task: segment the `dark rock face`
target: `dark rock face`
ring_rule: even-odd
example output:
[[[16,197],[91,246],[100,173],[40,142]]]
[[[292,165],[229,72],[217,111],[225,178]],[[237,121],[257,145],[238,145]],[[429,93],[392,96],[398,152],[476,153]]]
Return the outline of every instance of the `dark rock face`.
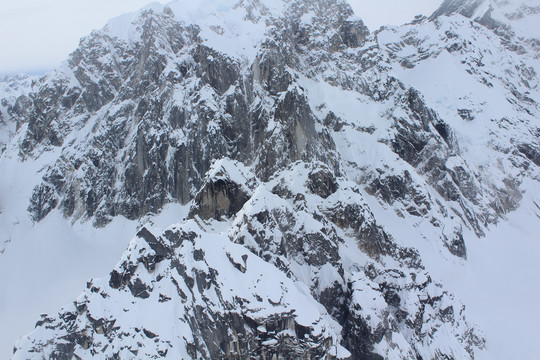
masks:
[[[458,113],[461,118],[465,120],[471,121],[474,120],[474,116],[472,114],[471,110],[467,109],[458,109]]]
[[[432,14],[432,18],[445,15],[450,15],[458,13],[466,17],[472,17],[479,6],[480,6],[488,0],[445,0],[437,10]]]
[[[235,295],[220,287],[236,272],[247,279],[255,275],[263,261],[259,259],[248,260],[252,255],[238,253],[239,248],[225,239],[219,243],[225,245],[229,259],[238,256],[248,269],[237,269],[225,259],[225,254],[215,250],[208,240],[200,240],[204,233],[173,229],[168,230],[160,236],[155,236],[143,227],[132,242],[124,260],[111,273],[109,284],[99,280],[89,282],[85,293],[59,314],[56,318],[44,317],[37,325],[37,331],[47,335],[55,334],[55,340],[33,349],[44,356],[60,359],[69,359],[99,355],[109,358],[130,357],[156,357],[175,356],[179,358],[208,359],[238,359],[269,358],[290,359],[337,358],[330,353],[335,341],[319,322],[327,324],[328,315],[310,314],[312,324],[299,317],[289,294],[302,297],[291,282],[281,279],[282,294],[252,293],[247,285],[244,293],[239,288]],[[131,324],[129,318],[145,316],[145,305],[159,297],[159,305],[152,317],[166,323],[175,322],[177,330],[183,332],[183,338],[171,335],[154,321]],[[123,310],[129,317],[105,309],[114,306],[115,298],[126,296],[129,291],[135,300],[122,303]],[[271,313],[259,313],[260,306],[276,298]],[[124,338],[131,338],[135,342],[125,342]],[[101,308],[94,307],[99,301]],[[266,287],[266,280],[260,284]]]
[[[376,178],[368,185],[367,190],[369,193],[380,198],[385,202],[389,204],[393,204],[397,201],[403,202],[406,206],[406,211],[411,215],[420,217],[421,216],[427,215],[432,206],[427,194],[417,185],[412,180],[411,175],[407,170],[401,175],[392,175]]]
[[[319,170],[308,174],[309,183],[307,185],[308,189],[315,194],[325,199],[337,191],[338,185],[334,177],[333,173],[324,168]]]
[[[280,176],[270,181],[267,185],[271,192],[258,190],[237,215],[230,237],[233,242],[244,245],[256,255],[273,264],[293,279],[302,279],[302,275],[307,269],[316,275],[308,282],[313,295],[342,326],[343,345],[352,355],[353,359],[374,358],[385,358],[374,352],[374,345],[392,336],[393,329],[390,323],[409,328],[418,335],[415,341],[420,341],[427,329],[412,324],[411,320],[423,317],[425,305],[418,303],[402,303],[401,299],[410,288],[420,293],[438,286],[430,281],[421,284],[418,279],[428,279],[416,250],[399,246],[376,222],[368,206],[363,201],[357,187],[350,188],[339,179],[329,175],[327,166],[297,163]],[[374,263],[366,264],[360,269],[351,269],[343,267],[343,256],[340,249],[350,236],[355,245],[372,259]],[[380,299],[382,307],[373,312],[379,314],[375,325],[367,303],[359,302],[357,297],[365,291],[365,281],[373,282],[370,287],[374,292],[368,299]],[[401,264],[402,269],[384,270],[379,264],[389,258]],[[443,312],[444,300],[449,295],[442,294],[428,306]],[[314,206],[321,199],[326,199],[325,206]],[[412,350],[406,356],[418,356],[418,352]],[[463,256],[457,252],[458,245],[456,241],[456,256]],[[478,337],[480,347],[483,339]],[[319,278],[324,273],[325,281]],[[325,184],[314,188],[314,184]],[[316,192],[310,189],[325,190]],[[409,277],[404,273],[415,274]]]
[[[82,88],[71,88],[60,80],[53,85],[46,78],[32,104],[33,112],[41,114],[27,117],[29,129],[20,151],[27,156],[33,154],[36,146],[61,146],[69,130],[61,119],[113,106],[115,110],[107,109],[103,118],[85,117],[78,126],[86,126],[91,121],[96,121],[92,128],[93,135],[73,148],[85,153],[83,157],[76,151],[69,151],[45,174],[44,181],[53,172],[58,172],[71,183],[66,187],[52,182],[58,201],[49,203],[48,210],[60,206],[66,216],[93,218],[96,225],[102,226],[119,214],[133,220],[149,212],[156,213],[170,200],[186,203],[194,197],[203,183],[203,176],[215,160],[227,156],[249,164],[257,159],[258,176],[265,179],[278,169],[293,161],[315,159],[337,163],[328,156],[328,150],[334,150],[330,138],[315,131],[316,118],[307,104],[307,98],[295,90],[287,91],[292,79],[278,43],[269,43],[249,72],[241,72],[239,63],[201,44],[196,27],[182,27],[171,15],[146,12],[140,18],[142,29],[141,42],[131,47],[102,33],[95,33],[83,41],[81,47],[72,55],[69,71],[73,71]],[[262,105],[260,97],[250,92],[259,84],[272,96],[273,108],[270,114]],[[103,55],[111,46],[118,50],[123,61],[117,69],[102,61]],[[157,54],[164,51],[192,61],[179,63],[176,70],[164,73],[167,63],[173,61]],[[281,125],[277,132],[266,129],[270,121],[276,121]],[[93,83],[90,79],[99,73],[103,83]],[[179,90],[184,100],[179,102],[173,97]],[[32,217],[39,221],[45,214],[34,213]],[[73,170],[84,173],[81,179],[72,174]],[[281,99],[276,95],[285,91],[286,95]],[[44,190],[39,187],[35,188],[36,194]],[[112,166],[118,161],[122,162],[120,167]]]
[[[341,27],[341,36],[344,44],[352,48],[356,48],[364,45],[366,37],[369,35],[369,31],[367,29],[361,21],[345,21]]]
[[[31,214],[34,221],[39,221],[46,217],[58,204],[58,200],[53,187],[49,185],[43,184],[36,188],[35,188],[30,201],[30,205],[28,209]]]
[[[520,144],[518,147],[519,152],[534,163],[536,166],[540,166],[540,152],[537,148],[539,147],[535,148],[530,144]]]
[[[462,230],[458,231],[458,233],[457,231],[451,239],[445,239],[445,245],[452,254],[458,257],[465,259],[467,258],[467,254],[465,245],[463,237]]]
[[[239,184],[237,184],[224,180],[218,180],[215,182],[205,184],[197,195],[194,200],[197,205],[197,207],[191,210],[191,216],[199,216],[204,219],[220,219],[224,216],[229,218],[235,215],[249,199],[246,193],[243,192]]]
[[[250,170],[240,163],[230,159],[223,159],[213,164],[206,177],[203,185],[195,197],[189,213],[189,218],[199,217],[205,220],[214,219],[219,220],[232,219],[242,208],[249,199],[253,190],[257,183],[256,177],[251,174]]]
[[[4,152],[19,128],[20,114],[28,115],[25,110],[29,105],[30,101],[27,95],[32,90],[32,85],[36,78],[27,74],[20,74],[16,75],[10,75],[0,76],[0,156]]]

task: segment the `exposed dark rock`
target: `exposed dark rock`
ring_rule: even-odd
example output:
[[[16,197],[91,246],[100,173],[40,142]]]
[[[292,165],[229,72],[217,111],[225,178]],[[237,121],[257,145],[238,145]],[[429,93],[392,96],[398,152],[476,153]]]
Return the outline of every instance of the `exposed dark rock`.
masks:
[[[53,187],[47,184],[42,184],[34,189],[30,202],[28,209],[34,221],[39,221],[46,217],[58,204],[58,200]]]
[[[473,115],[471,110],[467,109],[458,109],[458,115],[464,120],[471,121],[475,119],[474,115]]]
[[[57,340],[40,348],[54,358],[70,359],[99,354],[113,358],[119,357],[119,352],[126,349],[136,356],[155,357],[184,348],[192,359],[237,359],[268,358],[291,359],[335,358],[329,351],[336,346],[331,338],[310,326],[300,325],[294,311],[282,307],[290,305],[276,303],[277,309],[265,314],[258,314],[247,299],[222,294],[219,285],[224,279],[212,265],[222,267],[226,264],[216,263],[215,259],[203,258],[204,263],[194,267],[182,260],[186,257],[191,257],[190,249],[197,243],[191,234],[180,230],[170,230],[158,237],[144,229],[139,234],[139,239],[145,242],[133,242],[123,263],[119,264],[113,273],[117,273],[127,268],[136,268],[134,275],[136,280],[108,288],[105,284],[88,286],[93,289],[103,285],[106,296],[95,298],[92,290],[86,292],[79,303],[69,306],[55,319],[45,317],[37,325],[37,331],[57,332]],[[102,301],[105,309],[109,300],[127,287],[138,301],[150,301],[155,286],[159,287],[161,282],[173,281],[178,290],[178,294],[167,292],[170,286],[160,287],[159,304],[165,304],[175,298],[179,326],[188,328],[193,335],[192,340],[168,338],[146,325],[134,327],[126,326],[124,322],[117,322],[115,314],[108,318],[100,317],[100,310],[86,307],[86,302]],[[139,264],[139,254],[149,251],[157,239],[161,239],[165,252],[174,253],[174,261],[166,263],[161,272],[171,274],[169,278],[160,276],[154,277],[150,272],[143,275],[152,281],[152,286],[144,284],[139,277],[143,268]],[[123,304],[124,312],[137,311],[136,301]],[[242,273],[249,271],[235,260],[232,266]],[[117,343],[116,338],[132,337],[133,343]],[[239,258],[246,264],[249,255],[245,254]],[[197,297],[204,297],[208,302],[197,303]],[[215,298],[213,303],[206,297],[212,293]],[[190,288],[189,297],[181,288]],[[179,248],[177,238],[183,239]],[[226,253],[230,260],[234,255]],[[294,286],[292,282],[286,286]]]
[[[461,228],[460,230],[455,232],[453,237],[450,239],[445,239],[445,245],[452,254],[458,257],[465,259],[467,258],[467,254],[464,240]]]
[[[369,184],[366,190],[370,193],[381,198],[385,202],[389,204],[393,204],[397,201],[401,201],[407,206],[407,210],[411,215],[418,216],[425,216],[431,208],[431,204],[424,193],[419,189],[415,185],[408,170],[404,172],[401,176],[395,175],[377,177]]]
[[[309,173],[308,176],[309,181],[307,187],[310,191],[319,196],[323,198],[327,198],[331,195],[337,191],[338,185],[335,178],[333,173],[327,169],[322,169],[316,170]]]
[[[260,55],[253,65],[252,69],[254,81],[261,84],[265,90],[269,92],[270,95],[276,95],[287,90],[293,81],[291,73],[286,69],[286,61],[283,55],[276,51],[269,50]]]
[[[521,153],[527,158],[533,162],[536,166],[540,166],[540,150],[536,149],[530,144],[521,144],[517,146],[520,153]]]
[[[450,15],[458,13],[466,17],[472,17],[478,8],[486,0],[445,0],[437,10],[433,13],[431,17],[434,18],[445,15]]]
[[[220,220],[224,217],[230,218],[236,214],[249,199],[247,195],[240,185],[227,180],[218,179],[218,180],[206,183],[196,196],[194,200],[195,205],[190,209],[190,217],[199,216],[204,219],[216,219]]]
[[[329,112],[325,118],[324,121],[324,125],[327,126],[331,127],[333,131],[338,132],[342,130],[344,123],[343,121],[332,112]]]
[[[349,47],[356,48],[364,45],[366,37],[369,35],[369,31],[361,21],[345,21],[341,27],[341,31],[343,43]]]

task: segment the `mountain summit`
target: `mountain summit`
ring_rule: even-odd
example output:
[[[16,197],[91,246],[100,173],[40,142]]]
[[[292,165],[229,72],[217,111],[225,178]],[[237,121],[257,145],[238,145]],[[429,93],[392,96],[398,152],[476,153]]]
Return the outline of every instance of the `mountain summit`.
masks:
[[[469,318],[468,309],[439,279],[443,267],[464,266],[469,261],[468,244],[478,241],[518,208],[538,217],[540,161],[538,38],[524,35],[522,24],[537,16],[539,7],[524,5],[511,13],[505,1],[445,1],[433,15],[399,27],[384,27],[371,34],[345,0],[244,0],[233,3],[211,0],[154,5],[110,21],[104,28],[86,36],[64,64],[39,80],[7,110],[16,130],[0,159],[0,171],[18,166],[38,169],[38,175],[17,186],[12,176],[1,180],[0,189],[22,189],[16,195],[36,227],[53,215],[74,226],[88,223],[106,233],[118,217],[142,224],[120,260],[106,278],[90,280],[82,294],[56,314],[42,316],[33,332],[17,341],[13,359],[142,358],[245,359],[470,359],[489,350],[490,339]],[[183,207],[167,228],[157,229],[145,220],[159,219],[171,203]],[[0,203],[0,221],[11,210]],[[11,257],[9,244],[0,256]]]

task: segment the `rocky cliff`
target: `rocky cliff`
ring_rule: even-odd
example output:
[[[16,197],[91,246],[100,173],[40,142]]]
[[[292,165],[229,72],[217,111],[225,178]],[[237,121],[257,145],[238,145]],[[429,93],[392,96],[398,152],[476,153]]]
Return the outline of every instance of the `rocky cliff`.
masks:
[[[13,75],[0,77],[0,156],[5,150],[7,145],[11,140],[15,133],[18,127],[17,121],[22,117],[20,115],[24,112],[23,108],[29,105],[29,100],[26,96],[31,90],[32,82],[37,80],[37,76],[33,76],[26,74]]]

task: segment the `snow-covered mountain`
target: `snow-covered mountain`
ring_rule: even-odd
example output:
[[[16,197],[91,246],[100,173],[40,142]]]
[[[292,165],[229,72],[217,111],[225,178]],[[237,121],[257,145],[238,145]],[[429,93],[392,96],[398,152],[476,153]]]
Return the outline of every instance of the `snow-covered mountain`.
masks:
[[[11,138],[13,137],[17,129],[17,117],[12,117],[12,112],[27,105],[25,95],[31,91],[32,81],[37,79],[37,77],[26,74],[18,74],[16,75],[5,75],[0,77],[0,154],[2,154]]]
[[[84,39],[63,65],[35,82],[32,88],[5,106],[16,128],[0,161],[0,223],[5,228],[0,269],[8,284],[22,275],[9,271],[43,228],[41,241],[62,246],[51,223],[76,234],[95,233],[119,246],[119,227],[137,233],[108,277],[90,280],[82,295],[57,313],[42,316],[34,331],[18,340],[13,358],[201,358],[456,359],[507,356],[494,350],[499,337],[451,291],[460,289],[448,274],[479,262],[478,244],[516,213],[526,216],[528,228],[538,226],[540,202],[539,36],[531,26],[539,15],[540,3],[526,2],[446,0],[433,15],[398,27],[384,27],[371,34],[345,0],[242,0],[234,3],[212,0],[154,5],[116,19]],[[533,272],[520,275],[532,282],[533,294],[538,289]],[[534,356],[534,351],[524,346],[522,356]],[[103,272],[111,270],[97,258]]]
[[[517,0],[513,1],[503,0],[446,0],[441,6],[432,16],[432,19],[442,15],[451,15],[456,13],[469,18],[493,30],[499,35],[510,41],[512,37],[517,37],[527,41],[531,46],[538,47],[537,41],[540,35],[537,24],[540,19],[540,7],[537,1],[531,0]]]

